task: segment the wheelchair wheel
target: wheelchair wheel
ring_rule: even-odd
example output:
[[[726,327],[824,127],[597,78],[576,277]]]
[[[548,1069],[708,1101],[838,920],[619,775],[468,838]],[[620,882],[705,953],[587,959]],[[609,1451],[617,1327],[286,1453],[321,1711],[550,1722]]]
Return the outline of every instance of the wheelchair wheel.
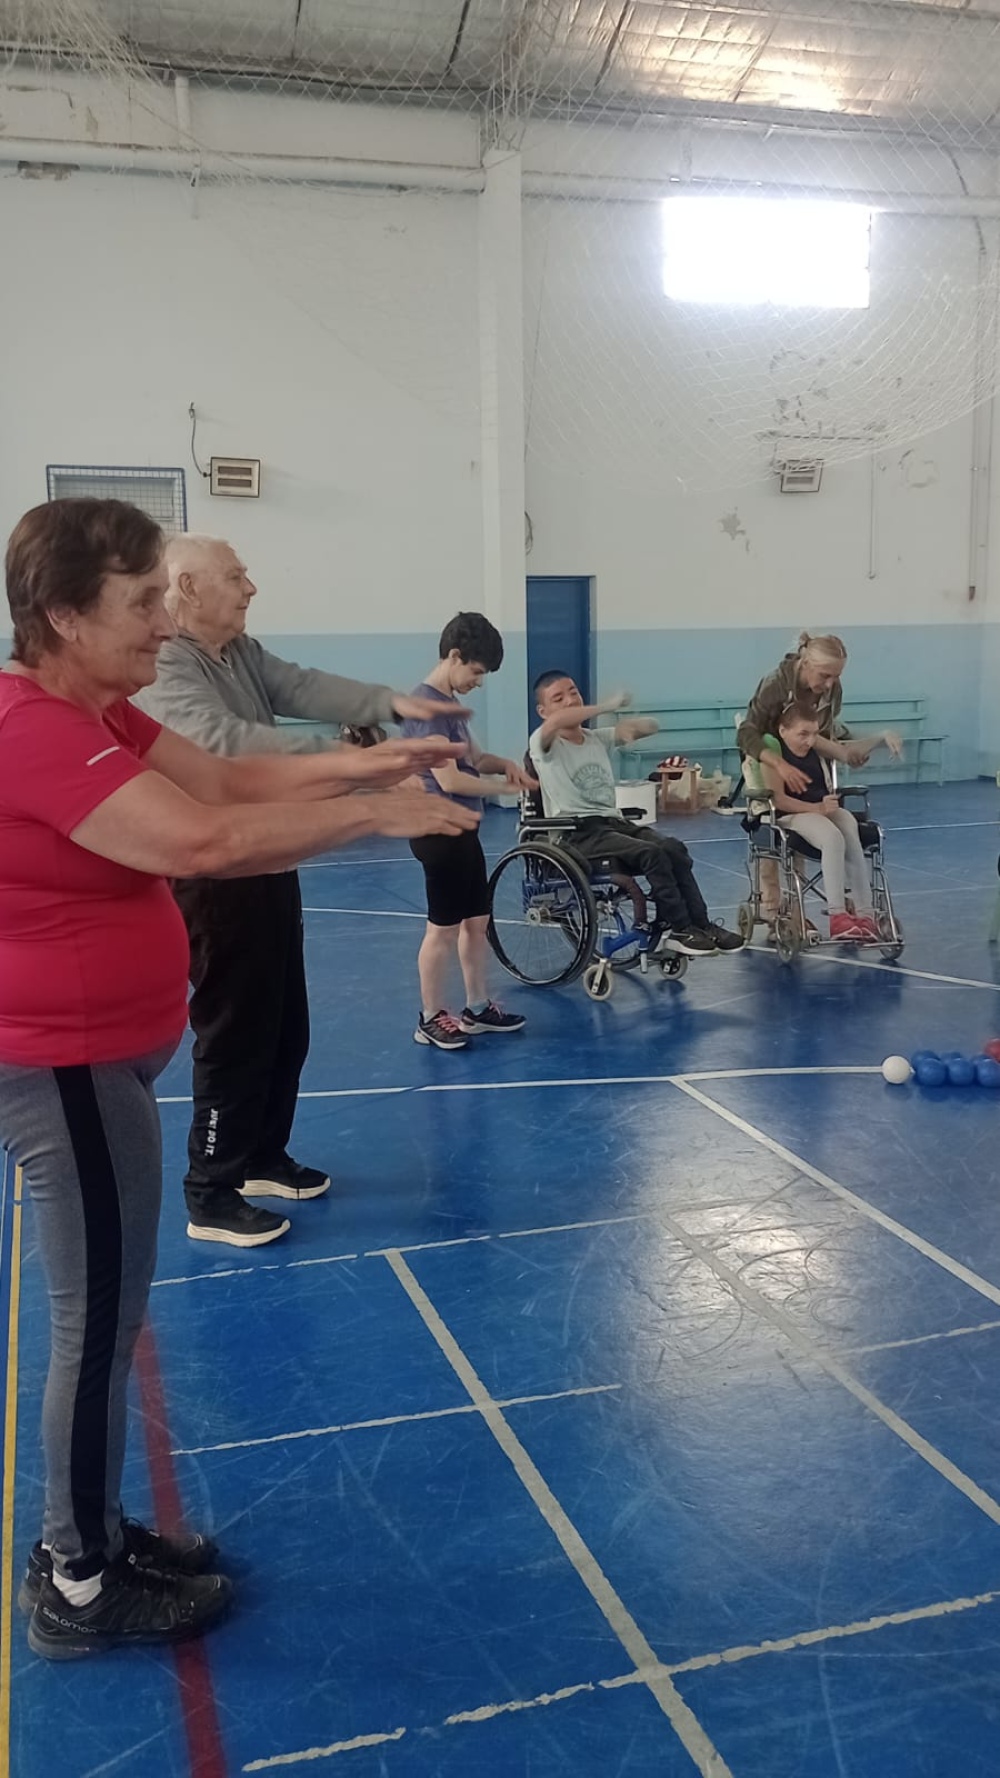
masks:
[[[739,906],[737,917],[737,928],[745,943],[751,943],[755,926],[754,910],[752,902],[746,901]]]
[[[564,849],[541,842],[528,842],[515,848],[500,859],[490,878],[490,913],[487,934],[491,948],[502,966],[517,979],[529,985],[554,985],[575,980],[593,956],[597,929],[596,907],[587,878],[580,865]]]
[[[888,960],[897,960],[905,948],[903,930],[893,913],[883,912],[878,917],[877,923],[881,942],[880,948],[882,956]]]
[[[687,971],[689,964],[689,959],[686,954],[674,952],[668,954],[661,960],[660,965],[663,976],[669,979],[678,981],[683,978]]]
[[[583,986],[589,997],[597,1001],[608,999],[612,994],[614,987],[614,980],[608,963],[604,960],[586,966],[583,973]]]
[[[803,943],[797,914],[779,913],[774,923],[775,948],[780,961],[785,964],[791,963],[797,955]]]

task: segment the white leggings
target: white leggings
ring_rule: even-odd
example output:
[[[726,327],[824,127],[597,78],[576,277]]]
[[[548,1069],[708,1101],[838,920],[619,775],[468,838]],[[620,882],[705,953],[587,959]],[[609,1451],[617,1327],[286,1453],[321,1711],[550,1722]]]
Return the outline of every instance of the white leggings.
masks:
[[[823,878],[829,914],[845,912],[845,884],[850,891],[855,912],[868,917],[873,913],[868,872],[855,817],[841,808],[833,815],[783,815],[779,824],[799,834],[820,851]]]

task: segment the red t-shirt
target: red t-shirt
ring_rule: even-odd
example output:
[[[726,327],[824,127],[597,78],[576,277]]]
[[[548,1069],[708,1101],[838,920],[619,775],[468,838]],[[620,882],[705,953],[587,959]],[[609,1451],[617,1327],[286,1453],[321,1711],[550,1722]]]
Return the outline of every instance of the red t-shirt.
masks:
[[[178,1040],[185,1025],[189,948],[183,920],[165,879],[118,865],[70,841],[69,833],[113,792],[147,769],[141,762],[162,727],[123,699],[98,716],[47,692],[29,678],[0,671],[0,1063],[57,1066],[118,1061],[145,1054]]]

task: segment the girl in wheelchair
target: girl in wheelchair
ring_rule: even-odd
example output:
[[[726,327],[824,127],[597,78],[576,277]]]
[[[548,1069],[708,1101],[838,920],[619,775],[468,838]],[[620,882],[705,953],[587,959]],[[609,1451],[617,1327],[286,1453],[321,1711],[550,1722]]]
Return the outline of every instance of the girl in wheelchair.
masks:
[[[874,917],[869,874],[855,816],[843,808],[832,790],[827,766],[814,747],[819,728],[814,714],[795,702],[785,710],[777,726],[781,756],[766,748],[761,755],[761,771],[782,827],[800,835],[819,851],[828,911],[830,939],[857,944],[880,943],[880,935]],[[786,791],[779,759],[796,768],[808,778],[807,788],[795,797]]]

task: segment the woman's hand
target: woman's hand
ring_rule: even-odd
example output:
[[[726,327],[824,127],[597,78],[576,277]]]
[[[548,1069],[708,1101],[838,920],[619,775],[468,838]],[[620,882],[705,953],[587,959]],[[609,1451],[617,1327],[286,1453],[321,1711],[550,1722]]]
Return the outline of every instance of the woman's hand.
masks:
[[[344,749],[335,755],[332,762],[340,775],[351,783],[371,787],[391,787],[414,775],[463,757],[467,750],[462,744],[449,742],[438,736],[430,736],[425,738],[388,740],[366,749]]]
[[[839,811],[841,806],[840,801],[838,796],[834,794],[828,794],[823,799],[819,806],[818,812],[824,816],[831,817]]]
[[[400,838],[414,838],[437,834],[452,837],[477,828],[481,819],[478,813],[443,796],[405,790],[394,790],[369,799],[376,832],[385,837]]]
[[[454,701],[446,701],[402,694],[393,694],[392,707],[395,716],[400,720],[433,721],[443,716],[447,717],[468,718],[472,713],[470,709]]]
[[[902,759],[904,750],[903,738],[895,731],[885,731],[880,738],[894,759]]]
[[[768,766],[779,775],[786,791],[790,796],[797,797],[807,789],[810,781],[807,775],[784,758],[769,751],[766,756]]]

